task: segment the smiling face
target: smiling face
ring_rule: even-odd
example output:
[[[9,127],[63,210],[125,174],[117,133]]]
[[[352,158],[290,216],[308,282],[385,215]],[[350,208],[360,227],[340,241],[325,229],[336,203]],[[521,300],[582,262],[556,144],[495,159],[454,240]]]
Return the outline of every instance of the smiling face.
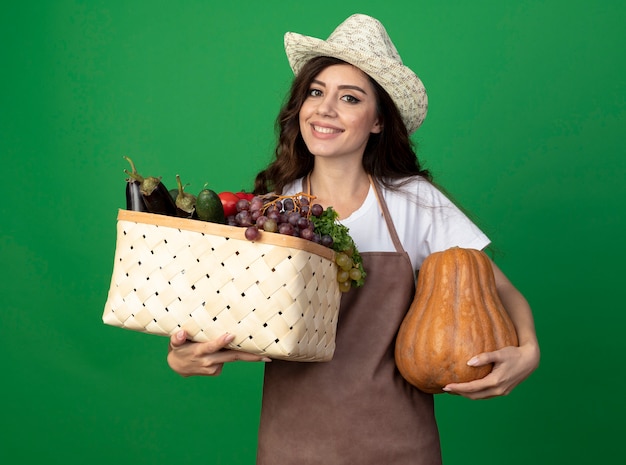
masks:
[[[309,87],[308,95],[302,105],[299,115],[300,131],[309,151],[315,156],[324,157],[336,157],[361,159],[371,133],[379,133],[382,128],[378,120],[376,93],[367,75],[357,68],[348,64],[338,64],[327,67],[316,76]]]

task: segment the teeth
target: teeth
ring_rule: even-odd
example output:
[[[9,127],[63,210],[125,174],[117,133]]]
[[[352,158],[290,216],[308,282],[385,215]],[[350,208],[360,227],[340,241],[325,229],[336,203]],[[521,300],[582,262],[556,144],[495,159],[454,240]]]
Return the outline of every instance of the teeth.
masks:
[[[333,133],[337,133],[341,132],[340,130],[329,128],[321,127],[317,126],[313,126],[314,130],[321,133],[329,134]]]

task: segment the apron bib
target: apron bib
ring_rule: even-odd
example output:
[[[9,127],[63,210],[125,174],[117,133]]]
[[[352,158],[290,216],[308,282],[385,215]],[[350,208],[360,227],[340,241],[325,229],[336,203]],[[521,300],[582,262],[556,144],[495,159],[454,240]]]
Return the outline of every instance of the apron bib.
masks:
[[[397,252],[365,252],[361,254],[367,275],[365,286],[342,295],[337,327],[336,348],[333,359],[328,362],[294,362],[275,360],[265,365],[265,372],[257,458],[257,465],[306,465],[310,464],[345,465],[436,465],[441,463],[439,436],[435,420],[433,396],[415,389],[402,378],[395,365],[394,350],[397,331],[413,299],[415,290],[413,269],[407,253],[403,250],[379,187],[374,183],[381,208]]]

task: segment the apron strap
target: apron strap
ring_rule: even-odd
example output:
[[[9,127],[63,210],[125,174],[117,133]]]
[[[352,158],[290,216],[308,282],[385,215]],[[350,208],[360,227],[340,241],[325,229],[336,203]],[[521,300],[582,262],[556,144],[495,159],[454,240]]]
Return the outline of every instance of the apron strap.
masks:
[[[370,174],[368,176],[370,180],[370,184],[373,185],[377,200],[382,214],[385,221],[393,243],[395,247],[397,252],[403,253],[405,251],[400,240],[390,214],[380,186],[377,182],[376,183]]]

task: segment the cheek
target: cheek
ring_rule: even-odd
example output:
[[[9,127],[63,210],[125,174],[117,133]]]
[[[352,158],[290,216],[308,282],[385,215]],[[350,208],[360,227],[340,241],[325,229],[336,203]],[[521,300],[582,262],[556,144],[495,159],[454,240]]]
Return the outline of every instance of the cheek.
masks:
[[[305,102],[302,106],[299,113],[299,122],[301,130],[303,128],[310,113],[310,109],[308,107]]]
[[[301,112],[299,116],[299,126],[300,132],[302,135],[305,131],[306,127],[306,121],[305,123],[306,118],[304,116],[302,112]]]
[[[375,132],[380,132],[379,129],[378,121],[379,121],[378,115],[376,112],[372,112],[369,116],[368,114],[367,123],[367,131],[377,133]]]
[[[353,118],[350,123],[353,128],[358,128],[359,132],[365,134],[369,134],[373,127],[375,120],[368,115],[361,115]]]

